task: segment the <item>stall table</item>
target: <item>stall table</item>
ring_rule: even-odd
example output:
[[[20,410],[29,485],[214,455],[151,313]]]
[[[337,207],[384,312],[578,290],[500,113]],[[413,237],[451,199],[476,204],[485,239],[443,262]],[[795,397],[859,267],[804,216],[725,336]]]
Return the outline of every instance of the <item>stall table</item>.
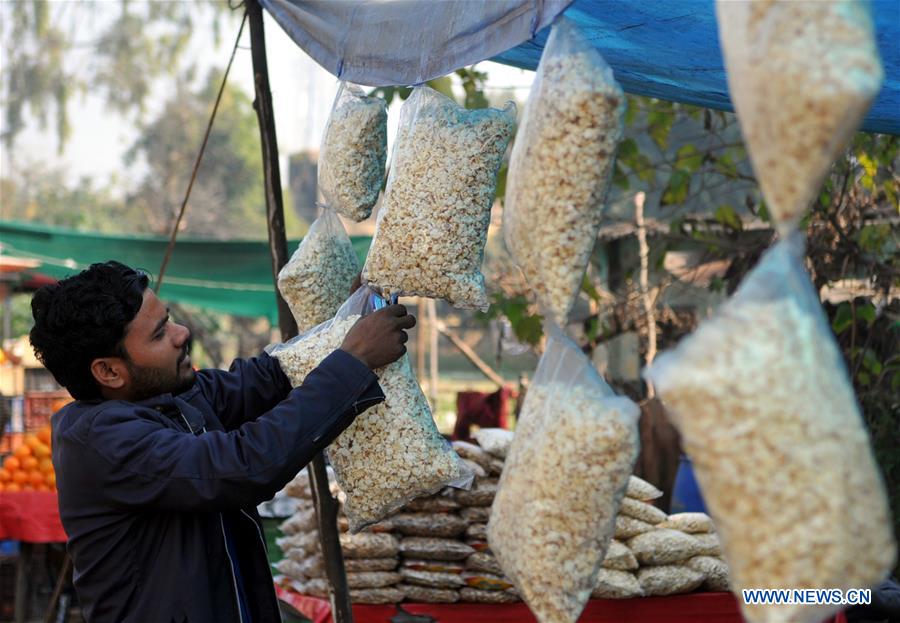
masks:
[[[730,593],[716,592],[622,600],[594,599],[589,601],[579,619],[579,623],[657,623],[661,621],[668,623],[743,623],[736,598]],[[503,605],[471,603],[435,604],[405,602],[399,605],[353,605],[354,623],[389,623],[401,610],[411,614],[429,616],[437,623],[529,623],[537,621],[523,602]],[[302,595],[288,587],[276,584],[276,593],[282,601],[315,623],[333,623],[328,600]],[[828,623],[846,623],[846,619],[841,612]]]
[[[15,605],[15,622],[25,622],[26,601],[28,593],[28,567],[32,561],[34,544],[43,543],[66,543],[67,537],[60,520],[56,494],[48,492],[24,492],[6,493],[0,492],[0,540],[16,540],[22,542],[16,572]]]

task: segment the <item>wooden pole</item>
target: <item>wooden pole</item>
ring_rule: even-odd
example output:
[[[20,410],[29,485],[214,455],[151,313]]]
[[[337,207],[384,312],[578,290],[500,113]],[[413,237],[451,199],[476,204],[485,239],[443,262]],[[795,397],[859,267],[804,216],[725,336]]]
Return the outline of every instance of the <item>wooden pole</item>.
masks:
[[[289,259],[286,240],[276,130],[268,74],[262,8],[257,0],[247,0],[246,4],[250,25],[252,61],[256,94],[254,105],[259,122],[265,180],[265,191],[270,249],[278,310],[279,325],[282,341],[297,335],[297,327],[289,308],[277,290],[277,274]],[[333,620],[337,623],[352,623],[353,618],[337,525],[337,502],[330,493],[324,458],[321,454],[314,458],[308,470],[313,490],[321,544],[326,566],[326,572],[331,586],[330,597]]]

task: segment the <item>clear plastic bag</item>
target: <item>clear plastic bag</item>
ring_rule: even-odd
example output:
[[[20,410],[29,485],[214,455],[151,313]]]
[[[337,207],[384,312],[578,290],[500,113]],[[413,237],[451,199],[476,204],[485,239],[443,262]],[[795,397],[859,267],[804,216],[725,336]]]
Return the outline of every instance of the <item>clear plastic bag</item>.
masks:
[[[326,450],[339,485],[346,495],[344,508],[351,532],[356,532],[378,521],[416,497],[433,493],[446,485],[468,486],[472,478],[460,465],[459,458],[437,429],[427,402],[410,367],[408,358],[405,354],[401,359],[376,371],[386,400],[362,413]],[[368,287],[358,289],[341,307],[333,319],[285,343],[270,349],[270,354],[276,357],[294,386],[298,386],[323,359],[340,346],[346,334],[359,318],[373,310],[373,293]]]
[[[635,575],[631,572],[606,568],[602,568],[598,573],[595,587],[590,596],[595,599],[626,599],[644,596],[643,591]]]
[[[593,44],[567,19],[559,18],[554,24],[541,58],[510,158],[503,218],[504,239],[511,256],[522,270],[539,304],[558,326],[564,326],[580,290],[584,274],[596,239],[618,143],[622,134],[626,99],[611,70]]]
[[[731,589],[727,564],[721,558],[706,556],[696,556],[685,563],[685,565],[705,576],[703,587],[709,591],[730,591]]]
[[[803,238],[797,233],[773,246],[746,278],[734,296],[673,351],[660,356],[645,375],[652,381],[679,431],[721,542],[736,592],[745,588],[860,588],[878,583],[892,566],[896,554],[885,490],[841,355],[812,284],[800,260],[803,255]],[[742,612],[749,621],[818,621],[831,615],[838,607],[827,605],[746,605]]]
[[[399,559],[395,555],[394,557],[347,559],[344,562],[345,568],[347,572],[375,571],[392,571],[396,569],[399,563]]]
[[[424,537],[404,537],[400,542],[400,550],[405,557],[411,558],[431,560],[454,561],[463,560],[476,551],[467,544],[453,539]]]
[[[714,532],[715,528],[711,518],[707,514],[700,512],[686,512],[669,515],[664,522],[657,524],[657,528],[668,528],[691,534],[697,534]]]
[[[339,535],[343,556],[347,558],[367,559],[382,558],[392,558],[397,556],[399,551],[399,541],[394,535],[381,533],[375,534],[364,533],[352,534],[344,533]]]
[[[347,297],[354,279],[361,272],[357,255],[343,226],[335,213],[327,208],[314,222],[289,261],[278,273],[278,289],[290,308],[300,331],[304,332],[333,317]]]
[[[417,87],[401,108],[400,128],[393,151],[387,185],[375,232],[363,272],[363,279],[387,297],[396,293],[444,299],[459,308],[487,310],[488,303],[481,266],[500,165],[515,124],[515,106],[511,102],[503,109],[467,110],[429,87]]]
[[[684,565],[658,565],[660,566],[642,567],[637,572],[637,579],[643,591],[646,596],[664,596],[691,592],[701,585],[705,579],[704,574]]]
[[[367,97],[359,87],[346,82],[341,82],[323,136],[318,163],[318,184],[327,205],[342,215],[357,222],[362,221],[369,217],[378,198],[385,171],[387,144],[387,109],[385,101],[375,97]]]
[[[394,587],[362,589],[352,589],[349,591],[351,603],[357,604],[389,604],[398,603],[403,600],[404,594],[399,588],[399,586]]]
[[[407,567],[402,567],[399,572],[406,583],[441,589],[455,589],[460,588],[466,585],[465,581],[460,573],[452,573],[414,570]]]
[[[613,534],[615,519],[639,450],[637,423],[640,410],[631,400],[615,395],[578,347],[557,329],[550,327],[548,344],[527,395],[492,510],[488,528],[489,544],[499,563],[540,622],[576,621],[594,588],[596,576]]]
[[[628,541],[627,545],[641,565],[656,565],[681,563],[699,554],[702,548],[699,542],[691,536],[677,530],[657,528],[651,531],[635,536]]]
[[[412,536],[439,537],[454,537],[464,532],[468,523],[461,517],[448,513],[400,513],[390,517],[396,531],[402,534]]]
[[[633,571],[637,569],[639,565],[632,551],[626,545],[615,539],[611,539],[606,555],[601,566],[608,569],[624,571]]]
[[[500,428],[481,428],[473,434],[480,447],[493,456],[503,459],[507,456],[510,447],[514,438],[514,432],[512,431]]]
[[[401,581],[402,577],[400,573],[389,571],[362,571],[358,572],[348,572],[346,576],[348,588],[353,589],[379,588],[383,588],[395,585]]]
[[[650,483],[636,476],[632,475],[629,480],[626,490],[626,496],[641,501],[648,502],[659,498],[663,496],[663,492]]]
[[[398,589],[402,591],[406,599],[413,602],[430,603],[456,603],[460,598],[458,590],[433,588],[411,584],[399,584]]]
[[[667,519],[666,513],[658,508],[648,503],[633,499],[626,496],[622,501],[620,510],[621,514],[626,515],[653,525],[658,525]]]
[[[820,187],[832,164],[849,142],[879,91],[883,77],[868,3],[851,0],[833,0],[826,2],[740,2],[717,0],[716,5],[719,33],[731,97],[753,165],[770,212],[782,235],[794,227],[819,193]]]

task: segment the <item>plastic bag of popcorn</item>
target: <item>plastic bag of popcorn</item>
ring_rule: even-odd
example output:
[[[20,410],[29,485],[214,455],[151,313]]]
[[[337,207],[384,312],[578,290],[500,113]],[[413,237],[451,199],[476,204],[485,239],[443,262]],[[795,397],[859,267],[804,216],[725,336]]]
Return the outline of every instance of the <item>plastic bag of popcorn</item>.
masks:
[[[295,252],[278,274],[278,289],[290,308],[300,331],[306,331],[332,318],[346,299],[354,279],[360,272],[359,262],[349,237],[336,214],[326,208],[320,217],[315,220]]]
[[[487,310],[488,304],[481,267],[499,168],[515,124],[515,106],[511,102],[503,109],[467,110],[443,95],[427,87],[417,87],[402,106],[399,131],[393,151],[387,185],[375,232],[363,272],[363,279],[387,297],[395,293],[444,299],[459,308]]]
[[[868,4],[854,0],[834,0],[827,2],[740,2],[717,0],[716,10],[730,93],[750,156],[770,212],[782,234],[795,226],[813,200],[818,197],[821,185],[833,162],[848,144],[880,89],[883,76]]]
[[[719,536],[734,589],[802,587],[815,589],[867,587],[879,582],[891,567],[897,554],[883,485],[845,366],[811,280],[802,265],[803,240],[797,233],[770,248],[731,299],[672,352],[661,355],[645,374],[652,381],[679,430]],[[749,621],[819,621],[836,612],[837,605],[755,605],[742,608]]]
[[[494,503],[488,527],[489,544],[506,576],[510,578],[539,621],[576,621],[596,585],[595,580],[614,531],[614,522],[638,453],[637,421],[640,411],[632,401],[615,395],[577,346],[552,326],[549,341],[529,389]]]
[[[323,137],[318,163],[318,184],[327,205],[346,217],[358,222],[368,218],[378,198],[385,172],[387,137],[387,117],[386,102],[376,97],[366,97],[360,87],[342,81],[338,90]]]
[[[352,533],[377,522],[416,497],[433,493],[447,485],[469,486],[471,477],[460,464],[459,458],[437,429],[427,401],[420,388],[405,354],[401,359],[375,371],[386,400],[366,410],[326,449],[338,483],[347,497],[343,507]],[[340,346],[349,329],[364,315],[373,310],[375,293],[363,286],[347,299],[334,318],[287,342],[268,350],[276,358],[294,386],[299,386],[310,372],[328,355]]]
[[[558,326],[564,326],[578,294],[597,235],[618,143],[622,134],[626,99],[611,70],[600,54],[571,21],[561,17],[555,22],[540,61],[510,158],[503,217],[504,240],[511,256],[524,273],[538,302]]]

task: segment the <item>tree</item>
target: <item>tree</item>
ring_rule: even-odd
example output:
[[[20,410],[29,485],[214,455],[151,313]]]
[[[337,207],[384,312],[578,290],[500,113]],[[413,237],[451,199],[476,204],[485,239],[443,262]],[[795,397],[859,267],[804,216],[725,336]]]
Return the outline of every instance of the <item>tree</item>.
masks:
[[[197,29],[210,29],[216,39],[223,22],[231,16],[226,4],[217,0],[197,0],[193,2],[131,2],[123,0],[115,6],[110,3],[76,2],[53,3],[48,0],[17,0],[0,4],[0,17],[4,42],[0,97],[4,110],[5,131],[0,139],[9,150],[26,124],[26,113],[30,113],[44,128],[52,124],[58,136],[58,149],[62,151],[71,129],[69,105],[74,95],[99,94],[112,111],[138,119],[142,116],[155,79],[175,75],[185,55],[190,38]]]
[[[236,87],[226,86],[201,164],[182,226],[189,234],[222,238],[266,238],[266,213],[262,207],[263,173],[257,123],[250,98]],[[149,169],[138,187],[128,198],[128,202],[138,207],[145,218],[147,231],[167,235],[173,226],[188,187],[193,165],[203,138],[221,78],[220,71],[211,71],[200,90],[192,91],[187,80],[182,82],[157,117],[142,127],[140,136],[126,153],[127,164],[143,163]]]

